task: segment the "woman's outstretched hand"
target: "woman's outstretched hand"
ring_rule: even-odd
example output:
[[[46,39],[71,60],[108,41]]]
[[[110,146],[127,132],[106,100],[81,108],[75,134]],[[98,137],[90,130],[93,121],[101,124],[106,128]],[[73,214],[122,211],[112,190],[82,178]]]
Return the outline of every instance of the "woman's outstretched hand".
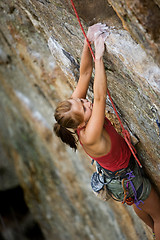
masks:
[[[99,36],[98,33],[96,34],[94,43],[95,47],[95,59],[97,60],[101,58],[103,56],[105,48],[105,43],[104,45],[105,40],[108,35],[108,34],[107,32],[103,32],[105,33],[101,33]]]
[[[108,26],[107,28],[106,24],[98,23],[96,24],[95,24],[91,26],[88,28],[87,37],[89,41],[89,42],[93,43],[99,35],[100,35],[108,30]]]

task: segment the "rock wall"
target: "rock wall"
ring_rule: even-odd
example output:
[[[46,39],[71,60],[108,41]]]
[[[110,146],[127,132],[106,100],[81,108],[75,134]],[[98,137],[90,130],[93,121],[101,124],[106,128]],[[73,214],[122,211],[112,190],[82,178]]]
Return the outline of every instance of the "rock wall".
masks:
[[[160,32],[160,11],[159,13],[160,2],[155,0],[149,1],[151,0],[133,0],[135,1],[128,0],[124,0],[118,1],[120,0],[112,1],[114,0],[109,0],[110,3],[123,23],[123,27],[129,31],[136,41],[138,41],[147,53],[149,55],[153,57],[155,61],[159,66],[160,62],[160,44],[159,40]]]
[[[70,96],[78,80],[80,59],[84,38],[80,29],[69,1],[27,0],[0,1],[0,98],[0,150],[1,172],[0,187],[2,191],[20,184],[23,188],[27,205],[38,222],[47,240],[52,239],[64,240],[70,239],[114,239],[151,239],[150,232],[135,215],[132,209],[115,202],[110,201],[106,203],[100,201],[92,194],[90,186],[90,177],[94,169],[90,164],[90,159],[82,152],[80,146],[78,153],[73,153],[71,149],[63,145],[52,133],[53,111],[58,101]],[[152,36],[156,36],[147,30],[141,34],[148,40],[144,42],[135,35],[135,29],[143,29],[140,23],[136,26],[138,19],[138,14],[131,18],[125,30],[122,25],[114,10],[123,18],[127,20],[120,11],[120,9],[132,15],[135,11],[128,7],[128,2],[110,1],[114,8],[105,1],[86,1],[74,1],[86,31],[88,25],[98,22],[106,22],[110,27],[110,34],[106,41],[105,65],[108,78],[108,86],[120,114],[126,126],[132,134],[136,136],[140,141],[137,146],[140,159],[157,188],[160,188],[159,173],[159,146],[158,131],[156,123],[157,116],[151,109],[159,109],[159,79],[160,71],[158,67],[158,39]],[[107,100],[107,111],[113,112],[109,100]],[[141,24],[146,19],[141,7]],[[10,174],[12,180],[6,184],[7,172]],[[91,84],[88,94],[89,99],[93,97]],[[118,8],[119,4],[123,3],[123,8]],[[158,20],[157,13],[154,17]]]

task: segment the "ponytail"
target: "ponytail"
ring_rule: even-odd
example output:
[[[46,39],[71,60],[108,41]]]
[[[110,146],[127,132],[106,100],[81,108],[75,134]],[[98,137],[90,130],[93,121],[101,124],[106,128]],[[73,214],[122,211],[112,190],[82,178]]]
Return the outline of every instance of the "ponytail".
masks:
[[[55,122],[54,127],[53,129],[56,135],[61,138],[62,141],[67,144],[76,151],[77,149],[77,141],[75,135],[74,137],[75,133],[73,132],[72,132],[66,128],[57,123],[56,124]]]
[[[76,151],[77,149],[77,145],[78,141],[77,136],[75,132],[75,129],[77,129],[79,125],[83,122],[83,117],[80,113],[74,112],[71,109],[72,105],[70,101],[62,101],[64,102],[60,102],[55,110],[54,116],[56,121],[58,122],[54,125],[53,129],[57,136],[60,137],[63,142],[67,144]],[[68,129],[72,129],[74,131],[72,131]]]

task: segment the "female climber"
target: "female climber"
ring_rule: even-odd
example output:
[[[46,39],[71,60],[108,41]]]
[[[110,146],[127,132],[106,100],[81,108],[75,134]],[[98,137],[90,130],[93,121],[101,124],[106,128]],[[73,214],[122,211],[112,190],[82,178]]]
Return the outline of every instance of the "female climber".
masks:
[[[59,103],[55,111],[55,118],[57,122],[54,126],[54,130],[57,136],[61,138],[61,140],[75,150],[77,149],[77,136],[86,153],[100,165],[104,172],[107,188],[113,197],[123,202],[127,202],[131,206],[131,202],[136,213],[152,230],[155,234],[157,240],[160,240],[160,199],[153,187],[147,178],[141,174],[138,167],[135,162],[130,150],[122,136],[119,135],[114,128],[111,123],[105,116],[105,110],[107,86],[107,80],[103,62],[103,55],[105,47],[104,42],[107,35],[107,29],[105,25],[100,23],[89,27],[87,37],[91,44],[94,43],[95,49],[95,73],[93,89],[94,95],[94,100],[93,104],[86,99],[86,96],[93,68],[92,57],[87,44],[87,41],[85,40],[81,58],[80,71],[80,77],[77,86],[70,99]]]

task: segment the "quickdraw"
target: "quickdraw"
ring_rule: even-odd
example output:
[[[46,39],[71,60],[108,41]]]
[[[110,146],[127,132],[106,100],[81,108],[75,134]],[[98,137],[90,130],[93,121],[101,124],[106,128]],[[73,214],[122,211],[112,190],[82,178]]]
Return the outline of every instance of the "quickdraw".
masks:
[[[128,190],[126,190],[126,188],[124,186],[124,181],[128,179],[126,178],[122,180],[122,185],[124,192],[124,198],[122,202],[122,204],[127,203],[125,204],[132,206],[130,205],[134,204],[134,198],[130,197],[127,198],[128,194]]]
[[[125,200],[125,201],[127,205],[132,206],[130,205],[134,204],[134,199],[131,197],[130,197]]]
[[[142,189],[143,189],[143,184],[141,184],[137,190],[136,190],[132,181],[135,177],[132,170],[134,165],[131,164],[133,164],[131,161],[128,171],[125,169],[120,170],[115,173],[107,170],[107,173],[106,171],[100,164],[96,162],[96,166],[97,172],[96,172],[92,175],[91,182],[92,189],[96,192],[96,191],[100,191],[104,186],[105,185],[107,186],[113,180],[119,180],[121,183],[123,188],[124,196],[123,200],[121,202],[124,204],[130,205],[134,204],[140,209],[138,206],[140,203],[143,203],[143,201],[137,199],[140,197]],[[131,185],[132,193],[133,193],[133,197],[130,197],[128,196],[130,191],[129,189],[129,185]],[[119,201],[120,201],[120,200],[115,197],[110,191],[109,193],[110,195],[114,200]],[[94,161],[95,160],[92,160],[92,165]],[[126,182],[126,187],[125,185]]]
[[[133,174],[133,171],[130,172],[125,175],[128,175],[127,180],[128,178],[127,186],[126,186],[128,189],[128,184],[130,184],[134,194],[134,203],[138,209],[139,208],[140,210],[142,209],[138,207],[138,205],[141,203],[145,203],[141,200],[138,200],[137,196],[137,192],[131,180],[131,179],[135,177]]]

